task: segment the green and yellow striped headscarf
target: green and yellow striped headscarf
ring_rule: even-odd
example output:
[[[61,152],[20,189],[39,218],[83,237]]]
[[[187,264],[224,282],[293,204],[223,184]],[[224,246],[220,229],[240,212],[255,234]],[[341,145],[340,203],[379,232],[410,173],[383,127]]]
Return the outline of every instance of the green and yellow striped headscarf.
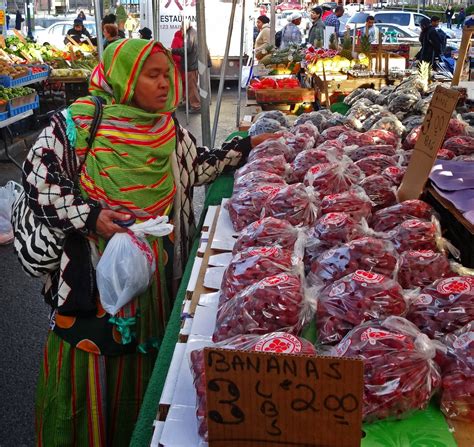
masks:
[[[142,219],[164,214],[168,212],[174,196],[175,188],[170,159],[176,144],[176,132],[172,114],[180,101],[181,91],[181,81],[179,71],[175,65],[170,53],[159,43],[137,39],[119,40],[108,46],[104,53],[103,59],[92,74],[89,89],[92,95],[103,97],[106,101],[102,120],[93,145],[88,154],[81,173],[80,184],[84,195],[97,201],[105,208],[131,213]],[[142,68],[148,56],[155,52],[161,52],[167,56],[169,68],[170,87],[166,104],[164,108],[153,113],[142,110],[132,105],[135,87]],[[84,156],[87,150],[86,142],[95,108],[93,101],[88,97],[78,100],[69,108],[77,130],[76,151],[79,157]]]

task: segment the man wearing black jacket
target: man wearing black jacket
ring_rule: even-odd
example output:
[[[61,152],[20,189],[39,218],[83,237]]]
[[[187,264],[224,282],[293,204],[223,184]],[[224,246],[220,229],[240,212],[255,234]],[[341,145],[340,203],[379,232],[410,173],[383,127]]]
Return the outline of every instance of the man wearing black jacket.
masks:
[[[82,44],[82,43],[87,41],[87,38],[91,39],[91,36],[87,29],[83,26],[83,21],[79,19],[75,19],[73,26],[74,27],[67,31],[67,35],[78,44]],[[64,41],[66,45],[71,41],[66,37]]]
[[[440,58],[442,49],[442,43],[436,28],[433,27],[430,20],[425,18],[420,21],[421,32],[419,40],[422,46],[421,49],[417,55],[417,60],[427,62],[431,64],[436,69],[435,60]]]
[[[198,84],[199,79],[198,72],[198,52],[197,31],[189,24],[186,34],[187,44],[187,66],[186,81],[188,84],[188,98],[192,113],[196,113],[200,112],[201,105]],[[182,63],[183,73],[185,69],[184,65],[185,61],[184,54],[184,47],[180,48],[176,48],[172,49],[172,53],[182,56],[181,65]]]

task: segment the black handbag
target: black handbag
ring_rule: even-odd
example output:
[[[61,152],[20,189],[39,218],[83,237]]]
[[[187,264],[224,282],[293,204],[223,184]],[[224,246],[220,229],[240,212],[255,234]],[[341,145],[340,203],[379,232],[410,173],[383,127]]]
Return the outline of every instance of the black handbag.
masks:
[[[59,268],[64,242],[66,236],[62,230],[51,228],[42,223],[38,220],[29,206],[26,197],[24,190],[13,204],[11,222],[13,227],[14,237],[14,249],[25,272],[32,276],[37,277],[53,272]],[[85,161],[88,152],[92,146],[103,115],[103,99],[98,97],[93,96],[91,98],[95,104],[95,110],[87,141],[87,151],[83,161]],[[80,166],[77,172],[80,172]]]

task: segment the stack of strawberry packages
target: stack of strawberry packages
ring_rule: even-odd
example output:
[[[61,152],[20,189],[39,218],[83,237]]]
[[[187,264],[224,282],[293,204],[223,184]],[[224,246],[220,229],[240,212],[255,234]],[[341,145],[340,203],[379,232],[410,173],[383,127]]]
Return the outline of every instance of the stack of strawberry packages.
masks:
[[[407,151],[412,149],[415,131],[403,142],[398,134],[384,129],[376,129],[363,133],[345,126],[330,127],[320,133],[310,121],[302,122],[276,140],[268,141],[252,150],[248,163],[236,172],[234,193],[226,205],[234,228],[238,233],[232,259],[223,276],[213,342],[227,349],[256,349],[268,339],[275,352],[298,352],[364,359],[364,421],[406,417],[414,411],[426,408],[435,393],[441,395],[441,409],[448,416],[474,421],[474,406],[473,365],[474,276],[447,257],[457,252],[442,236],[436,212],[422,200],[397,201],[396,191],[406,170]],[[193,352],[191,361],[198,393],[201,434],[206,433],[202,351]],[[458,130],[467,142],[466,129],[454,120],[445,147],[463,153],[453,140]],[[304,327],[314,323],[317,332],[316,349],[302,337]],[[299,350],[278,350],[280,346],[299,345]]]

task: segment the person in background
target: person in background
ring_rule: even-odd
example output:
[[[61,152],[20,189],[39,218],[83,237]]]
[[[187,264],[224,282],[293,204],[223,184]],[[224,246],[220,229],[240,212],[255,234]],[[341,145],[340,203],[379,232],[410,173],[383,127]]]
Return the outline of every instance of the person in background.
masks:
[[[321,7],[316,7],[310,10],[310,16],[312,23],[311,27],[308,34],[308,39],[307,43],[313,46],[316,46],[317,42],[320,41],[322,42],[324,38],[324,33],[325,25],[322,19],[323,11]]]
[[[280,49],[284,49],[292,45],[301,45],[302,41],[302,34],[299,28],[299,26],[301,23],[302,16],[300,12],[295,12],[288,17],[288,24],[282,29]]]
[[[83,21],[79,19],[74,19],[73,29],[68,30],[67,35],[78,44],[82,44],[88,40],[85,38],[91,38],[91,36],[87,29],[83,26]],[[71,43],[67,36],[64,40],[65,45]]]
[[[430,20],[424,17],[420,22],[421,31],[419,39],[422,47],[416,57],[418,61],[422,62],[423,61],[427,62],[431,64],[433,68],[436,68],[435,61],[440,58],[441,54],[441,43],[439,35],[435,28],[432,25]]]
[[[102,20],[102,30],[105,24],[112,24],[116,25],[117,23],[117,18],[115,14],[109,14],[105,16],[104,16]],[[118,36],[123,39],[127,37],[126,36],[124,30],[119,29],[118,32]]]
[[[452,20],[454,13],[454,9],[453,11],[452,5],[448,5],[447,9],[446,9],[445,13],[447,24],[448,29],[451,29],[452,27]]]
[[[198,70],[198,51],[197,32],[188,21],[186,34],[187,62],[187,66],[186,81],[188,85],[188,99],[191,109],[191,113],[199,113],[201,108],[198,83],[199,79]],[[171,53],[181,56],[181,65],[183,72],[185,72],[184,45],[184,39],[182,48],[173,48]]]
[[[78,14],[77,19],[79,19],[83,21],[87,20],[86,19],[86,16],[83,10],[81,10]]]
[[[442,29],[439,28],[440,22],[440,17],[436,16],[432,16],[434,17],[431,17],[431,24],[438,34],[440,40],[441,48],[441,55],[445,54],[447,43],[447,36]]]
[[[334,27],[335,29],[335,33],[338,37],[339,35],[340,26],[340,22],[339,18],[343,16],[344,12],[344,10],[343,6],[337,6],[332,14],[327,17],[324,21],[326,27]]]
[[[153,39],[152,38],[152,32],[149,28],[145,27],[138,31],[140,39],[149,40]]]
[[[6,29],[9,30],[10,22],[11,19],[9,14],[7,12],[6,17]]]
[[[22,23],[24,22],[24,18],[23,18],[21,13],[20,10],[18,10],[16,11],[15,22],[15,29],[19,31],[21,31],[22,27]]]
[[[180,72],[183,88],[183,92],[185,92],[185,84],[186,78],[184,68],[184,64],[183,57],[178,54],[172,54],[172,57],[175,63],[176,67],[178,67]],[[184,40],[183,29],[181,28],[175,32],[171,45],[171,50],[185,47],[184,46]]]
[[[323,22],[324,22],[326,18],[330,16],[332,13],[331,7],[324,5],[322,7],[323,12],[322,17]]]
[[[466,16],[465,9],[463,8],[461,8],[457,16],[457,29],[459,29],[463,27]]]
[[[266,54],[265,48],[270,44],[270,20],[266,15],[262,15],[257,18],[256,23],[259,33],[255,41],[255,56],[257,60],[261,60]]]
[[[117,25],[113,24],[107,24],[103,26],[104,44],[104,49],[111,43],[121,39],[118,35],[118,29]]]
[[[370,44],[376,44],[378,43],[379,35],[379,31],[375,25],[375,20],[374,16],[367,16],[365,25],[362,30],[362,35],[364,35],[368,36]]]
[[[277,136],[267,134],[251,137],[233,139],[219,148],[197,147],[196,138],[180,125],[174,114],[181,95],[179,75],[169,52],[160,43],[138,39],[129,39],[111,44],[104,52],[102,62],[94,70],[90,79],[89,96],[81,98],[67,109],[57,112],[51,119],[50,126],[42,132],[25,160],[23,182],[27,203],[38,220],[49,228],[64,231],[66,236],[61,252],[60,267],[48,277],[43,292],[52,312],[37,388],[35,406],[36,445],[48,447],[128,447],[145,392],[153,370],[173,302],[174,294],[190,252],[196,232],[193,204],[193,187],[210,183],[223,172],[232,170],[245,162],[253,147]],[[96,284],[96,266],[112,236],[128,231],[117,224],[132,218],[142,221],[168,215],[175,226],[171,236],[147,237],[157,267],[146,290],[136,296],[113,317],[102,306]],[[105,103],[97,134],[88,153],[89,132],[96,107],[91,96],[100,97]]]
[[[133,16],[131,13],[129,13],[124,25],[125,29],[128,33],[128,37],[131,38],[133,37],[133,33],[136,29],[138,25],[137,21]]]

